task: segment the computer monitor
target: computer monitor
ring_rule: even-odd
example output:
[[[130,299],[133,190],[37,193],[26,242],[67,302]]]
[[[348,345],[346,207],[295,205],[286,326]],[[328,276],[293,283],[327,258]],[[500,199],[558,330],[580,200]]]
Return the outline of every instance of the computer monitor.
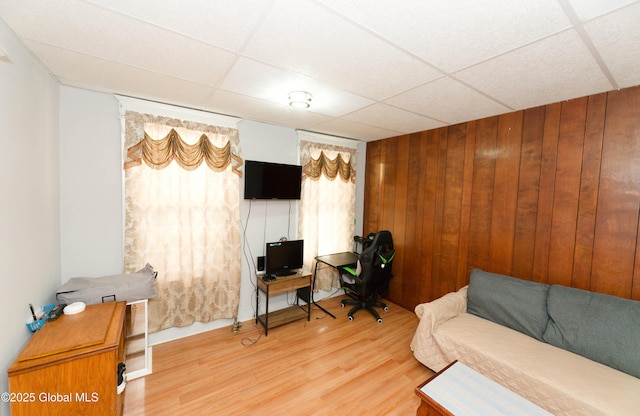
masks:
[[[272,242],[266,244],[266,274],[269,275],[283,276],[296,273],[295,272],[303,267],[304,240],[289,240],[285,241]]]

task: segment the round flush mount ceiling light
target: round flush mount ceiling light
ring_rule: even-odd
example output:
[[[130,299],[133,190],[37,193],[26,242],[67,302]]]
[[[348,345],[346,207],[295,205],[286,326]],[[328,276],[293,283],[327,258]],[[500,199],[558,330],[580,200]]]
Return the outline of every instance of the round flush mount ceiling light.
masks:
[[[312,95],[308,92],[304,91],[293,91],[288,94],[289,101],[289,105],[293,108],[300,109],[305,109],[310,107],[312,99]]]

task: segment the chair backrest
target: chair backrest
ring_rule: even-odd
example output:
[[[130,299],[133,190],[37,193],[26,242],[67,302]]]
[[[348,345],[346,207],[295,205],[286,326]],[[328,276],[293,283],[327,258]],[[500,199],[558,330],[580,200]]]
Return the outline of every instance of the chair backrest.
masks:
[[[370,234],[363,243],[363,249],[359,256],[359,260],[361,269],[360,275],[360,279],[364,282],[367,294],[385,295],[388,289],[389,283],[392,277],[392,264],[395,254],[392,235],[389,231],[384,230],[374,234]]]

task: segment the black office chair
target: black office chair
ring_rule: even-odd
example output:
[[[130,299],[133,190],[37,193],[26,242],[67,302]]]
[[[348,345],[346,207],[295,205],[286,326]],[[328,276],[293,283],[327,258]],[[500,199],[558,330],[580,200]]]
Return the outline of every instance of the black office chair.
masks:
[[[378,298],[387,294],[389,283],[392,277],[392,262],[395,255],[392,236],[389,231],[380,231],[370,235],[362,241],[362,250],[358,258],[358,263],[353,267],[346,267],[340,268],[340,278],[342,287],[352,299],[345,299],[341,301],[342,308],[348,304],[355,305],[348,313],[349,320],[353,320],[353,314],[360,309],[366,309],[375,317],[378,323],[382,323],[382,319],[374,307],[380,307],[387,312],[388,308],[385,303],[378,301]]]

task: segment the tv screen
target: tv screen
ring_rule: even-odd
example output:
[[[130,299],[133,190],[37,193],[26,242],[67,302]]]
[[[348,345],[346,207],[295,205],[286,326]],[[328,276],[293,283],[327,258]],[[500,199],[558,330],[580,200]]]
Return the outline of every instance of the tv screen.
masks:
[[[292,165],[255,161],[245,161],[244,172],[245,181],[244,188],[244,199],[274,199],[299,200],[301,192],[302,167],[298,165]]]
[[[272,242],[266,244],[266,275],[279,275],[281,276],[295,273],[296,269],[303,268],[303,262],[304,240],[291,240],[287,241]]]

